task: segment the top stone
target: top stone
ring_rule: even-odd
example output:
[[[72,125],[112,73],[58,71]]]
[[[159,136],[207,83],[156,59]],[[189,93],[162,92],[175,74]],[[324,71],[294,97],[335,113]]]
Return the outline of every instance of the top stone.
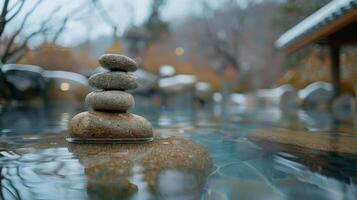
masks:
[[[132,59],[126,56],[119,54],[104,54],[99,58],[99,62],[101,66],[110,70],[117,71],[126,71],[124,72],[132,71],[136,71],[137,69],[137,63]]]

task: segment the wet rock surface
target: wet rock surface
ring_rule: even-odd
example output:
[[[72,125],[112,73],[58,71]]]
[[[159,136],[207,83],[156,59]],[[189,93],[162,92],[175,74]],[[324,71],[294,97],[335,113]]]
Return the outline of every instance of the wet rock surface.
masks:
[[[93,87],[100,89],[109,90],[129,90],[136,89],[138,86],[137,80],[134,76],[133,74],[124,72],[105,72],[101,73],[95,74],[89,78],[89,84]]]
[[[70,136],[72,137],[86,139],[105,138],[128,139],[143,138],[152,137],[153,131],[151,124],[144,118],[140,116],[128,113],[114,113],[95,111],[90,112],[84,112],[77,115],[73,118],[70,124]]]
[[[204,187],[206,179],[212,168],[212,160],[207,150],[202,146],[186,139],[173,137],[164,138],[157,136],[153,142],[141,144],[120,144],[106,145],[94,144],[76,145],[70,144],[69,149],[85,168],[85,173],[89,180],[87,191],[96,196],[107,197],[128,197],[134,195],[139,190],[146,190],[154,197],[158,197],[162,195],[169,197],[181,196],[185,199],[195,199],[199,198]],[[141,175],[148,187],[144,188],[134,183],[130,182],[130,177],[134,175]],[[176,185],[175,188],[168,188],[168,184],[173,183],[174,181]]]
[[[89,94],[88,94],[85,100],[87,104],[91,106],[94,110],[111,111],[125,112],[131,108],[133,108],[135,104],[134,99],[132,95],[128,93],[120,91],[96,91]]]
[[[331,135],[321,132],[315,131],[314,134],[298,130],[290,130],[278,128],[262,128],[250,132],[247,136],[250,140],[255,142],[263,146],[273,146],[290,145],[291,148],[296,147],[327,152],[333,152],[353,154],[357,154],[357,141],[355,138],[351,138],[351,135],[345,134],[341,134],[337,140],[335,135]],[[271,145],[275,143],[280,145]]]
[[[136,71],[137,69],[137,63],[132,59],[126,56],[118,54],[104,54],[99,58],[99,62],[101,66],[110,70],[117,71]]]

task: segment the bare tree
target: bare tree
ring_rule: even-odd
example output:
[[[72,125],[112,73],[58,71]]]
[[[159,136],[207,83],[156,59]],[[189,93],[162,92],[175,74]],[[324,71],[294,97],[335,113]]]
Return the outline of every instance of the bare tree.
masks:
[[[71,17],[75,17],[78,12],[86,7],[82,4],[67,14],[66,17],[60,17],[59,13],[63,7],[63,5],[59,5],[51,10],[51,15],[46,18],[42,19],[37,29],[33,30],[30,32],[25,31],[26,27],[30,26],[28,23],[29,19],[36,11],[39,7],[43,0],[37,0],[27,12],[23,16],[20,23],[15,31],[11,32],[6,32],[7,27],[8,27],[15,17],[20,17],[19,13],[24,12],[23,7],[25,3],[25,0],[17,0],[10,6],[10,0],[4,0],[2,7],[0,18],[0,60],[4,63],[11,63],[15,62],[23,57],[29,50],[29,42],[34,38],[40,36],[50,41],[46,42],[56,42],[64,30],[66,25]]]
[[[110,15],[106,9],[105,9],[100,0],[92,0],[93,5],[99,13],[102,18],[113,30],[113,39],[116,40],[118,39],[117,34],[118,25]]]
[[[196,29],[192,31],[195,45],[195,51],[200,53],[202,60],[209,61],[210,65],[219,73],[221,73],[224,77],[221,83],[228,85],[232,88],[241,90],[252,89],[263,87],[267,87],[273,81],[280,61],[279,55],[274,52],[273,41],[277,38],[278,33],[272,26],[274,20],[278,13],[279,2],[271,0],[264,1],[244,0],[223,0],[217,5],[211,5],[209,1],[203,0],[201,5],[203,17],[199,16],[195,19]],[[229,83],[226,82],[229,77]]]
[[[202,6],[205,11],[200,36],[199,45],[205,48],[205,53],[210,54],[209,57],[220,61],[220,68],[224,68],[227,66],[231,66],[238,70],[241,68],[240,57],[240,49],[241,37],[244,30],[244,24],[246,17],[248,8],[252,5],[252,1],[246,1],[245,0],[246,4],[244,8],[238,2],[234,0],[229,0],[224,2],[222,6],[218,9],[214,9],[207,1],[202,1]]]
[[[244,25],[249,8],[253,4],[253,0],[238,1],[236,0],[221,0],[219,6],[210,5],[210,1],[202,0],[201,5],[203,12],[203,17],[199,18],[199,22],[195,32],[195,48],[197,52],[200,52],[201,56],[206,62],[208,61],[213,68],[224,77],[220,85],[224,100],[224,101],[228,99],[228,95],[234,86],[232,81],[236,82],[238,79],[238,74],[229,74],[230,77],[226,77],[226,72],[233,73],[239,71],[242,67],[242,62],[240,58],[241,54],[241,49],[242,35],[244,31]],[[244,5],[240,4],[244,1]],[[237,76],[232,80],[233,76]]]

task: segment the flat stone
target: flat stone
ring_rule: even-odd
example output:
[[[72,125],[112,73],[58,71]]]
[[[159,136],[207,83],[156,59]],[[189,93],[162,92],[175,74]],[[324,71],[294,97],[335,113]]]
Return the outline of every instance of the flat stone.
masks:
[[[128,113],[114,113],[95,111],[90,112],[84,112],[80,113],[73,117],[70,123],[69,132],[70,137],[82,139],[97,139],[101,138],[112,139],[136,139],[149,138],[153,137],[153,129],[150,123],[144,118],[140,116]]]
[[[318,150],[318,151],[331,152],[343,153],[350,154],[357,154],[357,140],[351,138],[351,136],[345,133],[341,132],[335,132],[333,135],[324,133],[323,131],[317,131],[312,134],[309,132],[301,130],[294,130],[274,128],[264,128],[260,129],[254,129],[247,135],[248,139],[256,143],[264,148],[269,148],[269,150],[276,149],[285,151],[291,149],[297,148],[301,151]]]
[[[112,111],[121,112],[125,112],[131,108],[134,107],[135,103],[133,96],[130,94],[122,91],[112,90],[109,90],[105,91],[96,91],[92,92],[87,95],[85,100],[87,104],[91,106],[94,110]]]
[[[115,71],[115,70],[122,71],[133,71],[137,70],[137,63],[132,59],[126,56],[119,54],[104,54],[99,58],[99,62],[102,67]]]
[[[93,87],[100,89],[109,90],[111,89],[116,90],[129,90],[136,89],[138,86],[137,80],[133,74],[124,72],[102,72],[104,73],[99,73],[92,75],[89,79],[89,84]]]

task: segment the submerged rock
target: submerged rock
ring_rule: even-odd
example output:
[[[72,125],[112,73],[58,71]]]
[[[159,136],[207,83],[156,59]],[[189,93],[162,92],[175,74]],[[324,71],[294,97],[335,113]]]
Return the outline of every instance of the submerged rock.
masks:
[[[94,110],[103,110],[112,111],[125,112],[131,108],[134,107],[135,103],[134,99],[132,95],[128,93],[120,91],[96,91],[89,94],[88,94],[85,100],[87,104],[91,106]]]
[[[131,183],[128,179],[132,165],[132,163],[128,160],[123,157],[117,157],[113,156],[118,159],[111,161],[106,161],[102,163],[91,165],[85,168],[85,173],[88,178],[87,191],[88,195],[96,199],[103,199],[103,197],[113,197],[121,199],[129,197],[136,192],[138,188],[135,184]]]
[[[301,150],[309,151],[310,150],[316,150],[326,152],[332,152],[352,154],[357,154],[357,140],[353,138],[346,134],[340,132],[336,132],[333,134],[328,134],[322,131],[316,131],[312,133],[300,130],[294,130],[274,128],[262,128],[260,129],[254,129],[247,135],[248,139],[256,143],[264,148],[271,149],[280,149],[283,145],[285,150],[286,147],[292,148],[296,147],[301,148]]]
[[[69,129],[70,129],[70,137],[76,138],[89,139],[109,138],[118,139],[132,139],[153,138],[153,129],[150,123],[144,118],[140,116],[128,113],[114,113],[106,112],[94,111],[92,112],[83,112],[76,115],[71,121]]]
[[[89,84],[94,87],[100,89],[108,90],[112,89],[117,90],[129,90],[136,89],[138,86],[137,80],[131,73],[121,72],[103,72],[105,73],[101,73],[95,74],[89,78]]]
[[[104,54],[99,58],[99,62],[102,67],[115,71],[115,70],[120,71],[133,71],[137,70],[137,63],[132,59],[126,56],[118,54]]]
[[[138,190],[149,195],[150,199],[157,199],[163,195],[168,199],[179,197],[182,199],[200,199],[208,175],[211,171],[212,167],[212,160],[208,151],[202,146],[187,139],[172,137],[164,138],[156,136],[153,142],[141,144],[112,144],[108,145],[94,144],[82,144],[84,145],[69,144],[68,148],[84,167],[84,171],[89,180],[87,187],[88,194],[92,197],[111,198],[119,198],[128,197]],[[143,180],[148,187],[142,187],[142,184],[136,186],[136,182],[129,182],[131,176],[143,176]]]
[[[49,191],[54,192],[53,199],[58,199],[63,196],[62,192],[70,184],[77,189],[68,195],[68,199],[79,199],[78,194],[86,194],[86,199],[142,199],[142,194],[146,194],[144,199],[161,199],[164,195],[166,199],[202,199],[202,194],[207,182],[207,178],[214,168],[210,153],[204,146],[189,139],[167,136],[162,129],[163,138],[159,133],[155,133],[155,138],[152,142],[142,143],[119,144],[67,143],[63,138],[65,133],[46,135],[41,136],[34,142],[19,142],[16,146],[12,145],[11,151],[14,155],[21,156],[30,169],[40,170],[41,176],[34,176],[26,178],[24,184],[18,187],[26,189],[26,185],[36,181],[45,181],[52,178],[55,183],[48,185],[49,190],[39,189],[43,184],[38,186],[39,196],[49,195]],[[46,164],[37,165],[45,159],[51,161]],[[27,158],[33,158],[30,163]],[[27,171],[33,175],[32,170]],[[23,136],[20,141],[25,141]],[[14,138],[10,139],[14,142]]]

